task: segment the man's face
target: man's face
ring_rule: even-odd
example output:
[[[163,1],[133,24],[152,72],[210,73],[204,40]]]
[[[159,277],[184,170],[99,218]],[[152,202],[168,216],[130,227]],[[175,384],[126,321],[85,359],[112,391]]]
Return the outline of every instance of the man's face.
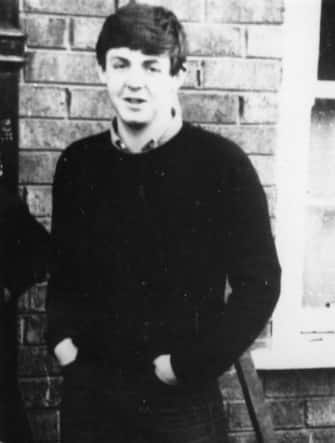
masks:
[[[125,47],[123,48],[113,48],[108,50],[106,54],[106,65],[105,70],[100,68],[100,75],[103,82],[107,84],[108,90],[113,107],[119,119],[125,124],[129,126],[147,126],[159,120],[170,112],[172,106],[176,99],[178,90],[182,81],[180,73],[174,76],[170,75],[170,60],[168,55],[146,55],[138,50],[133,50]]]

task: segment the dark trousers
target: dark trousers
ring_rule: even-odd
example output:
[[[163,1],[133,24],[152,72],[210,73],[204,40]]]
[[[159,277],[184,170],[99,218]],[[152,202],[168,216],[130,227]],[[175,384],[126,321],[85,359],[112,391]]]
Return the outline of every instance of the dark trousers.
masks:
[[[152,371],[146,373],[128,374],[121,370],[113,372],[109,369],[98,367],[91,364],[83,364],[75,362],[64,369],[64,392],[61,415],[62,443],[221,443],[227,442],[225,420],[223,415],[222,400],[216,381],[205,387],[194,389],[179,386],[171,387],[160,382]]]

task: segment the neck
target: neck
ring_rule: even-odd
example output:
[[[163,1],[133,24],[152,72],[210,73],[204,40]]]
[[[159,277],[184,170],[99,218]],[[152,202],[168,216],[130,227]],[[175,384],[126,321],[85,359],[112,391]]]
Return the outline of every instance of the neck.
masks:
[[[173,117],[169,110],[167,115],[164,115],[150,124],[141,126],[139,125],[126,125],[121,120],[117,120],[119,135],[129,150],[135,153],[141,152],[144,146],[152,140],[162,140],[162,142],[166,141],[174,135],[179,129],[181,125],[181,119],[180,110],[176,110],[177,115]]]
[[[142,147],[146,145],[153,137],[153,133],[152,128],[148,125],[139,126],[135,125],[125,125],[122,121],[118,120],[118,131],[122,141],[126,145],[128,149],[135,153],[141,152]]]

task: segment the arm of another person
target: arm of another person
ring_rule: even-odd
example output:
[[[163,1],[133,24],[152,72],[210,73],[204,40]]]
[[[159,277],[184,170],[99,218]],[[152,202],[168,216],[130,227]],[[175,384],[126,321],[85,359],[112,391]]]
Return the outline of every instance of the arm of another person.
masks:
[[[10,306],[15,306],[15,298],[34,284],[46,278],[49,253],[49,235],[42,225],[31,215],[25,203],[16,194],[9,192],[0,182],[0,229],[1,233],[0,244],[0,377],[0,440],[5,442],[18,441],[32,441],[31,433],[16,382],[14,363],[15,359],[15,311]],[[4,287],[10,291],[11,296],[9,304],[5,306],[5,300]]]
[[[3,235],[3,265],[4,285],[14,296],[20,294],[34,284],[44,280],[47,274],[50,243],[49,236],[46,230],[30,213],[25,203],[17,196],[8,192],[3,186],[0,186],[0,198],[1,202],[0,215],[1,220],[0,222]]]
[[[4,338],[5,334],[4,327],[4,296],[2,288],[0,288],[0,362],[1,360],[0,367],[0,391],[2,394],[0,397],[0,443],[5,441],[5,406],[6,408],[4,395],[5,389],[5,370],[4,359],[5,355]]]
[[[231,220],[228,235],[229,260],[228,269],[228,276],[232,291],[221,318],[209,328],[208,332],[198,343],[188,343],[186,348],[185,344],[176,347],[172,353],[171,358],[172,367],[178,378],[182,381],[188,382],[204,380],[218,376],[228,369],[252,343],[265,326],[271,315],[279,296],[280,286],[280,268],[271,231],[270,222],[265,194],[257,175],[248,157],[240,152],[236,166],[232,169],[231,184]],[[218,241],[222,236],[218,232]]]

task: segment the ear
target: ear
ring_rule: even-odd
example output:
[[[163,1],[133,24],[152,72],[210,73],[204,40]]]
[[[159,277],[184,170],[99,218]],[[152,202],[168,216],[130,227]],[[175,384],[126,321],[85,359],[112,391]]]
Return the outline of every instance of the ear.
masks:
[[[106,78],[106,70],[102,68],[100,64],[97,63],[96,66],[97,71],[101,82],[104,84],[106,84],[107,83]]]
[[[184,83],[186,76],[186,66],[184,66],[182,70],[181,68],[176,75],[174,77],[174,81],[176,90],[179,90]]]

